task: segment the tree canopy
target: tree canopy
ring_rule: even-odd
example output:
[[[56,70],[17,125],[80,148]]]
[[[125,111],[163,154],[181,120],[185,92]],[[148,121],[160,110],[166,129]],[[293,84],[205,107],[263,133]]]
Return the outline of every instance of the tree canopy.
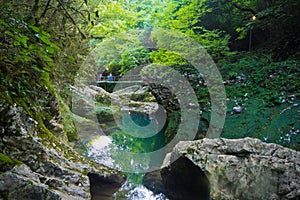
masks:
[[[243,72],[250,77],[248,82],[254,85],[248,93],[271,103],[270,105],[277,105],[280,94],[269,94],[276,90],[285,92],[286,95],[297,94],[296,88],[300,85],[297,79],[300,41],[300,29],[298,21],[300,17],[300,2],[296,0],[252,0],[248,1],[228,0],[112,0],[2,0],[0,7],[0,55],[1,59],[0,84],[1,98],[12,104],[20,105],[40,122],[46,121],[53,115],[50,104],[54,96],[60,96],[70,105],[69,86],[73,84],[78,75],[78,71],[94,48],[101,48],[100,56],[103,60],[94,60],[98,63],[94,68],[86,72],[91,78],[91,83],[95,81],[98,70],[98,66],[106,68],[115,75],[122,75],[136,67],[155,63],[167,65],[172,67],[188,77],[196,73],[192,65],[178,53],[160,49],[151,49],[151,42],[167,43],[166,34],[152,30],[171,30],[186,35],[204,47],[220,68],[225,78],[232,79]],[[198,96],[200,104],[209,102],[207,91],[203,86],[201,76],[190,80]],[[228,94],[237,98],[243,96],[242,92],[236,92],[237,88],[244,92],[249,87],[242,84],[232,87],[231,83],[227,86]],[[179,49],[188,45],[187,41],[177,41],[175,48]],[[150,45],[140,42],[143,37]]]

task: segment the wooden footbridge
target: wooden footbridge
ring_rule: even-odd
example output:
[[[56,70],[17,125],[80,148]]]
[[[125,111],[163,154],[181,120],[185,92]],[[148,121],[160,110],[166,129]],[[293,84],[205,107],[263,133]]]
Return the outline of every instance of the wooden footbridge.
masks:
[[[139,84],[143,83],[142,78],[140,75],[127,75],[125,76],[102,76],[98,79],[97,84],[98,87],[101,87],[107,91],[109,91],[111,92],[116,84],[120,84],[121,88],[136,84]]]

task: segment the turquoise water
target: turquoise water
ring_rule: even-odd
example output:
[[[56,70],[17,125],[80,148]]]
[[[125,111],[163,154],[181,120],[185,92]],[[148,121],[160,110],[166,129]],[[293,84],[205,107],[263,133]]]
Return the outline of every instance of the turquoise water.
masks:
[[[122,130],[118,130],[112,135],[113,141],[118,147],[122,147],[136,153],[148,153],[157,150],[165,146],[164,139],[164,135],[165,127],[158,131],[159,123],[155,119],[151,119],[146,114],[135,112],[123,112],[120,123],[122,127]]]
[[[142,181],[144,172],[153,167],[159,167],[162,163],[163,159],[165,155],[154,156],[149,153],[160,149],[165,146],[164,137],[164,133],[166,126],[154,118],[152,118],[146,114],[138,112],[126,111],[127,112],[122,112],[120,121],[116,122],[116,124],[109,124],[110,128],[113,130],[111,134],[107,136],[98,136],[90,142],[88,156],[89,157],[97,162],[125,172],[127,176],[127,182],[118,192],[114,194],[113,199],[124,199],[137,200],[141,199],[158,200],[163,200],[167,198],[162,194],[154,194],[143,186],[142,185]],[[143,173],[135,173],[142,171]],[[144,155],[142,157],[138,155]]]

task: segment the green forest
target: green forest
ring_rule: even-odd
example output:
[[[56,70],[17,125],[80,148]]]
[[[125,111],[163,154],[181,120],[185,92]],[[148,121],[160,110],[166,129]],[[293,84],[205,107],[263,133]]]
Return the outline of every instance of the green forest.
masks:
[[[141,1],[131,0],[110,1],[86,0],[51,0],[9,1],[1,0],[0,35],[1,43],[1,99],[9,104],[21,106],[30,116],[38,122],[42,130],[50,132],[49,120],[57,114],[51,105],[56,98],[69,142],[79,139],[72,121],[70,87],[75,82],[80,67],[92,50],[104,41],[109,41],[101,48],[102,54],[107,57],[99,64],[107,69],[107,73],[122,75],[136,67],[155,63],[167,65],[187,76],[197,73],[194,67],[178,54],[162,49],[153,49],[145,47],[131,48],[126,41],[134,41],[129,36],[142,35],[155,28],[161,28],[182,33],[202,45],[216,64],[223,78],[227,97],[227,115],[222,136],[227,138],[256,137],[267,142],[274,142],[299,150],[299,103],[300,73],[299,62],[300,26],[297,20],[300,14],[300,3],[296,0],[256,0],[246,1],[224,0],[181,0],[175,1],[145,0]],[[195,77],[189,80],[197,96],[200,107],[203,111],[203,121],[209,121],[209,94],[207,88]],[[242,113],[232,112],[233,106],[241,106]],[[163,32],[155,37],[159,41],[164,41]],[[96,79],[98,71],[94,70],[88,73]],[[117,52],[116,57],[111,51],[114,45],[113,51]],[[124,39],[119,35],[126,32]],[[110,39],[117,35],[119,40]],[[183,41],[178,47],[186,46]]]
[[[143,194],[148,179],[150,187],[155,185],[158,192],[174,199],[196,199],[192,196],[215,199],[299,199],[299,176],[300,121],[300,0],[70,0],[0,0],[0,199],[19,199],[21,193],[25,199],[112,199],[144,199],[135,197],[134,189],[139,188],[138,194]],[[173,168],[171,160],[158,174],[145,174],[146,170],[155,170],[162,166],[163,160],[174,158],[166,156],[180,140],[186,142],[191,149],[179,151],[184,154]],[[100,79],[110,77],[103,82],[111,82],[137,76],[143,86],[136,90],[134,86],[116,91],[100,84]],[[155,152],[167,146],[160,155],[144,157],[139,155]],[[194,137],[176,138],[180,131],[187,135],[195,131]],[[158,131],[156,135],[151,135],[151,130],[144,130],[149,124]],[[101,154],[97,146],[102,150],[111,145],[117,145]],[[186,187],[191,198],[186,198],[184,191]],[[202,160],[206,165],[206,171],[200,167]],[[156,185],[158,176],[165,181]],[[195,156],[191,162],[186,158],[190,155]],[[151,76],[155,77],[154,82],[148,82]],[[115,153],[114,161],[108,157]],[[153,199],[166,199],[163,195]],[[122,154],[128,150],[134,154]],[[164,113],[159,110],[162,104]],[[198,191],[198,185],[204,188]]]

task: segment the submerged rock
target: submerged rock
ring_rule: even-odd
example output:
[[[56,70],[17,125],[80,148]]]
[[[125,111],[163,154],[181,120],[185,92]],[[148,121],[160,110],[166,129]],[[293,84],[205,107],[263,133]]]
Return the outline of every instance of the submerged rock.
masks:
[[[160,173],[160,178],[152,179],[152,185],[150,185],[144,180],[146,186],[150,187],[158,192],[163,191],[172,199],[222,199],[226,200],[241,199],[257,200],[278,199],[300,199],[300,153],[296,151],[274,144],[267,144],[257,139],[247,138],[243,139],[205,139],[187,142],[180,142],[166,158],[164,162],[164,166]],[[157,182],[158,187],[156,188],[153,180]],[[145,177],[151,177],[152,172]],[[206,196],[208,190],[210,197]],[[188,193],[191,196],[183,196]]]

